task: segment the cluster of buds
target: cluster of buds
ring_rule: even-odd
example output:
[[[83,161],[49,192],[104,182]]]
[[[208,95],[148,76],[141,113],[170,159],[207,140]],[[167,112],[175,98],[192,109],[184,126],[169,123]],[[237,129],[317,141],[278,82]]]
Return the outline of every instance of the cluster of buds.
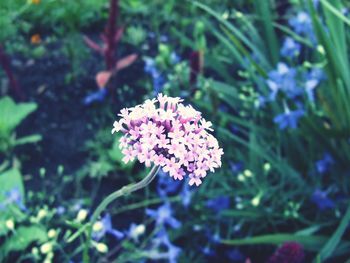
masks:
[[[189,176],[189,185],[200,185],[208,170],[214,173],[214,168],[221,167],[221,156],[224,152],[219,146],[215,137],[207,132],[213,130],[211,127],[212,123],[205,120],[201,117],[201,113],[197,111],[191,106],[185,106],[180,98],[176,97],[169,97],[165,95],[159,94],[157,99],[147,100],[142,104],[131,108],[123,108],[118,116],[122,117],[119,121],[115,121],[112,133],[121,131],[124,135],[120,139],[120,147],[124,156],[123,160],[125,163],[132,161],[136,158],[148,167],[153,163],[154,165],[161,166],[164,172],[168,172],[171,177],[177,180],[182,180],[185,176]],[[156,107],[156,103],[159,103],[159,107]]]

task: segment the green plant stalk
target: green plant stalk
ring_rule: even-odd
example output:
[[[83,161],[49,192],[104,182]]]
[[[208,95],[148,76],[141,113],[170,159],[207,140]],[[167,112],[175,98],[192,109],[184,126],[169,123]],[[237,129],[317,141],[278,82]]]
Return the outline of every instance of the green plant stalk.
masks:
[[[343,235],[350,221],[350,201],[349,203],[346,212],[338,227],[329,240],[324,245],[321,250],[319,254],[320,259],[323,260],[330,258],[338,246],[341,241]],[[317,261],[316,259],[315,262]]]
[[[87,239],[85,243],[83,255],[83,263],[89,263],[89,255],[88,253],[91,242],[92,236],[92,231],[94,223],[96,222],[100,215],[107,207],[107,206],[118,198],[129,194],[145,187],[153,181],[158,172],[160,168],[159,166],[153,166],[149,174],[140,181],[136,183],[127,185],[116,191],[107,196],[99,205],[94,212],[89,223],[87,235]]]

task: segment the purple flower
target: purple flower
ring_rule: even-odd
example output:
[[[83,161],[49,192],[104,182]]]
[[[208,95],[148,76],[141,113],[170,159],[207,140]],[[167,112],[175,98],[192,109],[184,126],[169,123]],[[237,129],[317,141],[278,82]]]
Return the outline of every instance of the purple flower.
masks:
[[[106,214],[102,219],[102,220],[97,222],[94,226],[96,226],[96,224],[99,224],[98,229],[93,231],[92,236],[93,239],[98,241],[99,240],[107,234],[111,234],[113,236],[117,239],[120,239],[124,237],[124,234],[121,232],[115,229],[113,229],[111,221],[111,218],[109,214]]]
[[[322,159],[318,160],[316,163],[316,168],[319,173],[322,174],[326,173],[329,169],[332,164],[334,164],[334,160],[330,154],[329,153],[325,153]]]
[[[157,226],[162,226],[167,225],[171,227],[172,228],[178,228],[181,226],[181,222],[180,222],[172,216],[173,212],[171,208],[170,203],[166,202],[156,210],[148,209],[146,209],[146,214],[155,220]]]
[[[302,109],[298,109],[293,111],[289,110],[286,106],[285,112],[278,115],[274,118],[274,121],[277,125],[278,124],[280,130],[283,130],[287,128],[296,129],[297,127],[298,122],[299,118],[300,118],[305,115],[305,111]]]
[[[284,41],[281,50],[281,54],[282,56],[292,58],[298,56],[300,52],[301,46],[301,45],[292,38],[291,37],[287,37]]]
[[[213,172],[222,165],[221,158],[223,151],[220,147],[217,140],[210,132],[213,131],[211,122],[204,119],[199,111],[195,110],[192,106],[182,104],[182,99],[178,97],[169,97],[162,94],[158,94],[157,99],[147,100],[142,104],[131,108],[125,108],[118,114],[121,118],[113,124],[112,134],[119,131],[124,134],[120,140],[120,147],[124,156],[123,162],[127,163],[136,159],[141,163],[145,163],[146,167],[150,167],[152,163],[157,166],[161,166],[163,171],[169,173],[169,176],[176,180],[182,180],[189,177],[188,183],[190,186],[194,185],[199,186],[202,182],[202,178],[206,177],[208,171]]]
[[[221,196],[214,198],[207,201],[205,206],[211,209],[216,213],[218,213],[225,209],[229,208],[230,204],[230,198],[227,196]]]
[[[311,197],[311,201],[316,204],[318,208],[322,211],[323,210],[329,209],[333,209],[335,207],[335,203],[326,195],[328,195],[327,191],[321,191],[320,189],[316,189],[312,195]]]

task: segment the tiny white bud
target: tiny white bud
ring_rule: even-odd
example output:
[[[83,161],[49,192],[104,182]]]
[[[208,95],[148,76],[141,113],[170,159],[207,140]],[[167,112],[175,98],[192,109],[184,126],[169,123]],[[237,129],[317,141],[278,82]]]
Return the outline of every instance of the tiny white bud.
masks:
[[[55,237],[57,233],[56,230],[52,229],[50,229],[47,234],[48,234],[49,239],[50,238],[54,238]]]
[[[15,226],[15,224],[13,220],[12,219],[8,219],[5,223],[7,228],[10,230],[14,230]]]
[[[79,211],[77,215],[76,220],[80,222],[85,220],[88,214],[88,211],[86,209],[83,209],[79,210]]]
[[[48,243],[43,243],[45,244],[41,245],[40,250],[42,254],[46,254],[52,251],[53,247],[52,243],[50,242],[46,242]]]
[[[98,232],[102,230],[103,229],[103,225],[101,221],[96,221],[98,222],[94,223],[93,227],[93,231],[96,232]]]
[[[108,252],[108,248],[106,244],[102,243],[97,243],[96,246],[97,251],[99,251],[101,253],[106,253]]]
[[[244,176],[248,177],[252,177],[253,175],[253,174],[250,170],[246,169],[248,170],[244,170],[243,174],[244,172]]]

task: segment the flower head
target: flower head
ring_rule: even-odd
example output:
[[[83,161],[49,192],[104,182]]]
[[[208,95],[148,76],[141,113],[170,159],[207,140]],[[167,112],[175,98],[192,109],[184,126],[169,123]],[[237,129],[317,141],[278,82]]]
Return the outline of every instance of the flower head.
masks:
[[[191,106],[186,106],[181,103],[182,99],[159,94],[157,99],[148,100],[141,105],[127,109],[123,109],[119,115],[122,119],[114,122],[114,127],[112,133],[120,131],[124,133],[120,145],[124,157],[123,161],[127,162],[135,158],[147,166],[153,164],[161,166],[164,172],[168,172],[171,177],[176,180],[181,180],[188,177],[190,185],[196,184],[196,186],[200,185],[208,170],[212,172],[217,168],[221,166],[221,156],[223,152],[214,136],[210,134],[212,123],[203,119],[200,113]],[[159,103],[159,108],[154,104]]]

